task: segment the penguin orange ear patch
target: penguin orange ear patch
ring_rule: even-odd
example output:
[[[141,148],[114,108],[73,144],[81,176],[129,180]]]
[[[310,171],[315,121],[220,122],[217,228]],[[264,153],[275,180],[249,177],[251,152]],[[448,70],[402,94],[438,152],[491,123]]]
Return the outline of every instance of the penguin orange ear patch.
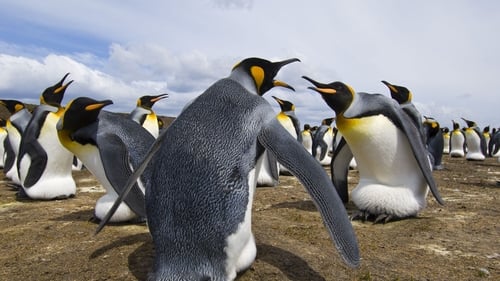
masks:
[[[263,68],[258,66],[252,66],[250,69],[251,74],[256,84],[258,92],[260,92],[261,85],[262,85],[264,81],[265,73]]]

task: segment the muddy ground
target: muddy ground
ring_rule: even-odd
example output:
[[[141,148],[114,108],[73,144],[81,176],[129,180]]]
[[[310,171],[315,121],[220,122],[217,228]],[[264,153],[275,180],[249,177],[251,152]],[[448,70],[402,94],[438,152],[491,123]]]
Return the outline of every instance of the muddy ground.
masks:
[[[500,188],[497,182],[500,178],[500,163],[495,159],[490,158],[483,162],[470,162],[463,159],[452,159],[444,157],[445,170],[433,172],[447,205],[440,207],[432,197],[428,196],[428,206],[417,218],[375,225],[368,222],[352,222],[361,247],[362,263],[358,269],[352,269],[345,266],[336,252],[316,210],[307,193],[294,177],[282,177],[279,188],[259,188],[256,192],[253,227],[257,242],[258,254],[251,268],[238,276],[238,281],[263,280],[286,280],[307,281],[330,280],[500,280]],[[87,171],[75,172],[78,188],[76,198],[56,201],[18,201],[5,178],[0,184],[0,280],[145,280],[153,262],[153,245],[145,224],[107,226],[99,235],[93,236],[97,224],[90,221],[96,200],[104,191]],[[358,179],[357,171],[350,171],[350,187],[354,188]],[[347,207],[349,213],[355,212],[355,207],[351,203]]]

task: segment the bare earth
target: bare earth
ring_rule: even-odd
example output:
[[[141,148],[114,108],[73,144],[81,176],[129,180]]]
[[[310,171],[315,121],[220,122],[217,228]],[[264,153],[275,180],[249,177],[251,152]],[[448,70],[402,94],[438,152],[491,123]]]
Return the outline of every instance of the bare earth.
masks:
[[[263,280],[287,280],[306,281],[329,280],[500,280],[500,187],[497,182],[500,178],[500,165],[494,157],[482,162],[470,162],[463,159],[452,159],[444,156],[445,170],[433,172],[446,205],[440,207],[430,194],[428,198],[428,206],[417,218],[375,225],[368,222],[352,222],[361,247],[362,263],[359,269],[352,269],[345,266],[334,247],[309,196],[294,177],[282,177],[279,188],[258,188],[253,209],[253,229],[256,237],[258,250],[257,258],[250,269],[239,275],[238,281]],[[89,221],[96,201],[104,191],[87,171],[74,173],[79,189],[75,198],[56,201],[17,201],[13,190],[9,188],[7,178],[0,182],[0,280],[145,280],[153,262],[153,245],[145,224],[107,226],[100,235],[94,236],[97,224]],[[357,171],[350,171],[350,188],[354,187],[358,180]],[[357,209],[350,203],[347,207],[350,214]]]

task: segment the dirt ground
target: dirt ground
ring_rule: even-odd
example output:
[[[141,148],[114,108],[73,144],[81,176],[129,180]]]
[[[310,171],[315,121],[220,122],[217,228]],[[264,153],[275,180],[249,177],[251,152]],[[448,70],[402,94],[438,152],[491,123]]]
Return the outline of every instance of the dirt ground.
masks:
[[[278,188],[257,188],[253,211],[253,230],[256,237],[258,251],[256,260],[249,270],[239,275],[238,281],[263,280],[284,280],[307,281],[332,280],[500,280],[500,185],[500,165],[494,157],[482,162],[470,162],[463,159],[452,159],[444,156],[445,169],[433,172],[446,205],[441,206],[429,195],[427,208],[416,218],[376,225],[368,222],[352,222],[360,245],[362,260],[360,268],[352,269],[344,265],[334,247],[309,196],[294,177],[282,177]],[[145,280],[153,262],[153,245],[145,224],[107,226],[98,236],[93,235],[98,224],[90,221],[95,203],[104,191],[87,171],[74,172],[79,190],[75,198],[56,201],[17,201],[13,190],[8,187],[8,180],[4,178],[0,183],[0,280]],[[350,171],[350,188],[354,187],[358,180],[357,171]],[[349,214],[357,210],[351,203],[347,207]]]

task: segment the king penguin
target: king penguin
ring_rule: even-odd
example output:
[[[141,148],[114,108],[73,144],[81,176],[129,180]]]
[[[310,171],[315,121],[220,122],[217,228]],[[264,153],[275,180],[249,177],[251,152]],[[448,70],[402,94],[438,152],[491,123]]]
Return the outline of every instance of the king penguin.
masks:
[[[56,125],[63,110],[61,103],[67,88],[73,81],[73,79],[64,85],[64,81],[70,73],[67,73],[61,80],[54,85],[44,90],[40,97],[40,104],[35,109],[29,122],[26,127],[21,140],[17,162],[17,167],[21,183],[25,193],[29,198],[41,200],[62,199],[74,196],[76,192],[76,184],[72,176],[72,166],[73,154],[64,147],[60,142],[57,134]]]
[[[7,134],[6,124],[6,120],[0,118],[0,168],[4,169],[4,165],[5,151],[5,142],[7,138],[8,132]]]
[[[0,104],[5,106],[11,114],[11,115],[7,121],[6,127],[8,134],[6,142],[4,142],[6,153],[4,168],[5,176],[11,180],[16,187],[21,187],[21,182],[19,178],[17,167],[17,158],[21,141],[22,135],[31,117],[31,113],[22,102],[15,100],[0,100]],[[20,191],[22,195],[22,187]]]
[[[236,274],[252,265],[256,255],[256,247],[251,228],[252,204],[259,158],[265,149],[270,150],[304,185],[318,208],[324,223],[344,260],[348,265],[355,266],[359,265],[359,252],[355,235],[345,209],[325,171],[297,140],[288,133],[278,121],[271,105],[261,96],[275,86],[290,87],[286,83],[273,79],[281,67],[299,59],[272,62],[258,58],[248,58],[235,65],[228,77],[217,81],[185,108],[172,124],[160,135],[145,161],[151,160],[154,165],[152,178],[146,190],[146,205],[149,229],[154,242],[155,256],[151,280],[200,280],[223,281],[235,280]],[[199,132],[193,136],[192,130]],[[139,167],[134,174],[141,172]]]
[[[460,129],[460,125],[452,119],[453,128],[451,132],[450,131],[449,153],[450,157],[464,157],[465,155],[465,137],[464,132]]]
[[[341,196],[346,202],[347,196],[347,177],[348,165],[354,155],[356,159],[359,176],[359,184],[351,191],[352,201],[361,211],[352,217],[364,219],[372,217],[378,222],[386,222],[392,219],[400,219],[416,216],[426,205],[426,198],[429,188],[438,202],[443,203],[432,175],[432,170],[428,158],[428,154],[417,127],[412,125],[409,117],[397,103],[388,97],[378,94],[356,93],[353,88],[341,82],[335,82],[328,84],[319,83],[307,77],[302,77],[314,85],[311,89],[321,94],[326,103],[335,111],[337,128],[342,134],[345,141],[340,143],[336,150],[332,162],[332,178]]]
[[[421,133],[424,143],[425,141],[425,134],[423,126],[423,120],[421,114],[412,102],[413,96],[412,92],[407,88],[403,86],[395,85],[383,80],[384,81],[380,81],[389,88],[390,92],[392,98],[398,102],[406,114],[410,117],[413,123],[418,129]]]
[[[295,138],[302,144],[302,137],[300,125],[300,121],[297,117],[295,113],[295,106],[292,102],[278,98],[275,96],[271,96],[276,100],[280,107],[280,111],[276,117],[282,126]],[[279,164],[279,174],[284,175],[290,176],[292,174],[281,164]]]
[[[443,153],[445,154],[449,154],[450,152],[450,131],[448,127],[443,127],[441,130],[443,141]]]
[[[465,141],[467,149],[465,156],[467,160],[473,160],[480,161],[485,160],[485,156],[487,155],[487,145],[484,136],[482,132],[474,121],[469,120],[462,118],[466,122],[467,126],[465,130]]]
[[[490,156],[489,145],[491,139],[490,128],[489,124],[488,126],[484,127],[482,133],[484,137],[486,145],[486,156]]]
[[[330,153],[333,152],[333,146],[334,136],[333,129],[331,125],[336,118],[327,118],[322,120],[321,124],[316,131],[313,137],[312,155],[319,161],[321,165],[330,165],[332,159]]]
[[[160,100],[168,97],[168,94],[162,94],[154,96],[147,95],[140,97],[137,101],[137,105],[135,109],[130,113],[130,118],[140,124],[149,132],[156,138],[158,137],[159,133],[159,120],[156,114],[152,108],[155,103]]]
[[[101,110],[106,106],[113,103],[109,100],[99,101],[85,97],[79,97],[69,102],[57,125],[58,135],[60,142],[80,159],[85,166],[98,180],[106,190],[106,194],[97,200],[95,208],[94,217],[101,220],[108,211],[124,186],[127,179],[133,172],[133,168],[139,165],[150,146],[154,141],[154,137],[141,126],[127,117],[120,114]],[[144,192],[148,170],[142,177],[134,183],[132,191],[125,199],[111,219],[112,222],[140,221],[145,219]]]
[[[434,119],[430,117],[424,116],[423,129],[424,127],[424,134],[426,141],[427,150],[429,151],[432,165],[434,170],[441,170],[444,168],[442,164],[442,157],[444,146],[444,141],[439,123]]]
[[[302,143],[305,149],[311,154],[312,154],[312,143],[313,145],[312,133],[310,124],[304,124],[304,125],[303,129],[301,133],[302,137]]]

